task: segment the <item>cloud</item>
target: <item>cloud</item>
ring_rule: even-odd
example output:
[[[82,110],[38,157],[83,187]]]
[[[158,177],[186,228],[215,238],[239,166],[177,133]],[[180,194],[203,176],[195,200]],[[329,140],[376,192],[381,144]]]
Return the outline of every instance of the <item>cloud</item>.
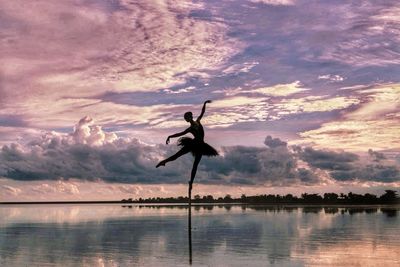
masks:
[[[395,15],[399,8],[397,1],[389,1],[379,4],[369,1],[365,1],[363,5],[352,3],[347,3],[340,5],[335,5],[331,2],[324,5],[313,6],[311,9],[315,15],[303,11],[307,10],[308,2],[304,1],[299,12],[303,14],[308,14],[306,19],[301,20],[304,24],[299,23],[302,28],[306,23],[308,27],[306,31],[305,38],[298,42],[304,49],[307,45],[314,47],[303,58],[312,62],[337,62],[357,67],[378,66],[383,67],[383,66],[399,64],[398,57],[393,55],[397,54],[396,48],[400,39],[400,34],[399,27],[400,22],[399,17]],[[328,14],[322,11],[335,7],[335,12]],[[316,19],[321,23],[311,25]],[[309,16],[314,16],[311,20]]]
[[[194,86],[191,86],[183,88],[176,90],[166,89],[163,91],[169,94],[176,94],[187,93],[192,91],[196,88]]]
[[[12,179],[25,181],[77,179],[94,181],[98,179],[113,183],[165,184],[186,183],[186,176],[190,171],[193,159],[189,156],[185,156],[161,169],[155,169],[155,165],[161,158],[171,155],[177,151],[178,147],[162,145],[149,145],[137,139],[122,138],[113,133],[105,132],[88,117],[84,117],[76,125],[73,132],[66,134],[51,132],[42,135],[42,137],[25,145],[18,144],[4,145],[0,152],[0,176]],[[220,148],[222,156],[212,159],[204,158],[199,170],[197,182],[208,184],[243,184],[254,185],[258,184],[281,185],[303,183],[310,184],[318,182],[318,178],[304,169],[298,168],[295,156],[282,140],[268,136],[265,141],[266,147],[255,147],[233,146]],[[72,193],[79,192],[79,188],[66,184],[59,184],[55,190],[67,190]],[[36,190],[51,190],[47,185],[39,185]]]
[[[282,146],[286,147],[287,145],[287,143],[283,141],[282,141],[278,138],[272,138],[271,136],[267,136],[264,142],[264,144],[271,148],[274,148]]]
[[[35,192],[40,195],[58,194],[62,194],[73,195],[75,196],[80,194],[80,192],[77,185],[73,183],[59,180],[54,183],[51,184],[47,183],[43,183],[39,185],[33,186],[31,190]]]
[[[369,156],[372,157],[367,160],[363,160],[356,154],[348,152],[338,152],[326,150],[319,150],[307,147],[299,151],[299,157],[313,167],[328,171],[332,178],[338,181],[372,181],[388,183],[393,182],[400,182],[400,165],[393,160],[384,162],[385,158],[382,153],[378,153],[371,150],[368,151]],[[380,160],[378,162],[376,154],[379,155]]]
[[[393,182],[400,182],[400,169],[396,166],[374,165],[368,165],[359,169],[341,170],[332,172],[331,174],[334,179],[341,181],[349,181],[353,180],[370,181],[376,181],[388,183]]]
[[[223,157],[219,157],[215,159],[205,159],[204,170],[211,173],[208,181],[217,183],[224,180],[229,184],[258,185],[281,186],[292,184],[313,184],[319,182],[319,178],[311,173],[306,173],[304,169],[298,168],[295,156],[286,145],[281,145],[273,148],[269,147],[250,147],[238,146],[222,148]],[[282,142],[278,139],[277,141]]]
[[[80,192],[77,186],[66,182],[70,179],[93,181],[101,180],[109,183],[130,184],[179,184],[186,183],[193,161],[189,154],[176,161],[169,163],[165,168],[154,168],[158,161],[177,152],[178,147],[163,145],[150,145],[136,139],[118,137],[114,132],[105,132],[88,117],[84,117],[76,125],[73,132],[67,134],[55,132],[49,132],[25,145],[16,143],[3,146],[0,152],[0,176],[11,179],[23,181],[52,180],[60,181],[57,185],[49,186],[45,183],[37,186],[35,190],[46,192],[50,190],[75,194]],[[354,153],[315,149],[310,147],[288,147],[287,143],[277,138],[266,136],[265,147],[233,146],[219,148],[221,156],[212,159],[204,157],[198,171],[196,182],[204,184],[229,185],[257,185],[272,186],[313,185],[324,182],[319,170],[328,172],[330,179],[341,181],[350,181],[359,180],[391,183],[399,181],[399,167],[395,160],[386,158],[380,152],[369,150],[369,160],[364,160]]]
[[[227,127],[235,125],[233,124],[276,120],[290,116],[288,115],[317,112],[327,112],[345,109],[350,107],[359,103],[358,98],[342,96],[332,97],[327,95],[323,96],[308,96],[297,98],[290,98],[291,95],[309,90],[302,86],[301,82],[297,81],[289,84],[279,84],[268,87],[245,90],[240,88],[218,91],[218,93],[222,93],[226,96],[213,101],[208,110],[206,118],[204,120],[204,124],[210,127]],[[161,117],[149,123],[155,128],[165,128],[180,127],[184,126],[184,122],[179,118],[165,118]],[[174,107],[163,107],[164,111],[169,113],[182,114],[192,106],[186,105],[177,105]],[[149,108],[152,108],[162,114],[156,105]],[[277,99],[270,99],[275,96]]]
[[[199,75],[208,76],[207,72],[223,68],[228,58],[240,50],[241,44],[226,36],[227,28],[224,23],[191,16],[192,10],[203,10],[202,4],[185,1],[134,2],[125,0],[108,2],[98,1],[81,1],[57,3],[50,4],[41,0],[34,3],[19,1],[1,1],[0,7],[3,15],[0,20],[2,26],[2,39],[0,49],[0,57],[3,64],[0,68],[2,105],[0,116],[14,114],[23,118],[31,127],[48,128],[62,127],[74,122],[84,114],[89,114],[104,122],[115,122],[115,117],[122,116],[129,121],[128,113],[137,124],[143,123],[139,116],[147,112],[147,108],[109,103],[97,98],[104,93],[119,92],[155,91],[186,83],[186,81]]]
[[[400,84],[392,84],[374,85],[367,88],[355,88],[360,98],[359,103],[354,109],[343,113],[341,118],[322,124],[319,128],[303,132],[299,135],[306,140],[320,146],[327,148],[346,149],[356,151],[362,150],[366,147],[372,147],[377,150],[390,149],[399,149],[398,134],[400,131],[400,116],[399,111],[400,91]]]
[[[41,134],[41,131],[37,129],[33,129],[28,127],[4,127],[0,126],[0,145],[10,144],[11,143],[17,141],[19,142],[25,140],[31,140],[31,139],[36,137]]]
[[[269,96],[288,96],[297,93],[306,91],[310,89],[308,89],[301,87],[303,86],[300,81],[295,81],[295,82],[287,84],[279,84],[269,87],[258,88],[243,92],[248,92],[257,93]]]
[[[322,150],[316,150],[312,148],[308,147],[303,150],[301,154],[300,154],[302,159],[310,164],[311,166],[316,167],[323,169],[334,170],[347,170],[351,168],[351,164],[359,158],[356,154],[352,153],[344,152],[340,152],[342,153],[332,151]]]
[[[343,109],[347,108],[360,102],[357,98],[341,96],[336,97],[322,96],[307,96],[302,98],[295,98],[285,99],[279,103],[275,105],[278,113],[282,115],[289,114],[297,113],[318,112],[326,112],[334,110]]]
[[[132,198],[160,196],[183,195],[187,193],[186,185],[180,184],[151,184],[145,185],[141,184],[113,183],[109,183],[99,179],[92,181],[77,179],[40,180],[28,181],[0,178],[0,201],[30,201],[34,200],[49,201],[72,200],[115,200],[125,198]],[[207,185],[203,185],[196,188],[202,187]]]
[[[215,100],[209,105],[208,104],[207,114],[202,121],[203,124],[212,127],[229,127],[236,123],[244,122],[259,121],[265,120],[267,118],[268,114],[266,99],[253,97],[241,96],[233,96]],[[177,114],[172,118],[163,116],[151,122],[150,125],[155,128],[164,128],[183,127],[188,124],[183,121],[181,116],[187,111],[194,107],[190,105],[177,105],[174,107],[165,106],[163,111],[167,114]],[[201,106],[199,104],[197,114],[200,113]],[[196,111],[192,112],[196,115]]]
[[[97,125],[92,127],[93,121],[94,120],[87,116],[80,120],[76,126],[75,125],[74,131],[71,136],[75,143],[83,144],[87,144],[92,146],[96,146],[103,145],[108,143],[112,143],[117,140],[117,134],[113,133],[104,132],[101,128],[102,127]]]
[[[289,6],[294,5],[296,1],[294,0],[250,0],[251,2],[256,3],[260,3],[268,5],[278,6],[282,5],[285,6]]]
[[[293,139],[300,134],[305,141],[329,148],[337,148],[342,144],[352,150],[372,147],[379,150],[397,146],[394,137],[398,131],[398,109],[394,106],[397,98],[382,100],[364,110],[360,109],[357,117],[342,119],[356,108],[362,106],[378,93],[356,90],[339,90],[338,86],[350,88],[356,84],[367,88],[369,84],[378,81],[397,83],[397,55],[399,37],[397,12],[398,4],[395,0],[379,4],[366,1],[362,4],[276,0],[203,2],[199,1],[91,1],[57,2],[37,1],[33,4],[17,0],[0,2],[2,13],[0,20],[2,27],[0,79],[0,144],[9,144],[13,136],[28,140],[35,131],[46,130],[67,131],[65,127],[73,124],[85,115],[93,117],[105,127],[131,133],[137,131],[150,137],[147,141],[155,142],[154,132],[182,126],[181,114],[194,105],[200,104],[206,94],[216,100],[205,119],[205,125],[217,128],[224,134],[233,129],[251,131],[273,130]],[[382,116],[365,122],[371,110],[380,108]],[[260,141],[270,132],[258,136]],[[387,113],[383,107],[393,110]],[[384,134],[379,128],[387,129]]]
[[[253,61],[255,62],[245,62],[242,64],[234,64],[229,66],[223,70],[222,69],[222,73],[232,75],[237,75],[241,73],[246,73],[250,72],[252,68],[253,68],[259,64],[257,61]]]
[[[336,82],[343,81],[344,79],[343,77],[339,75],[327,74],[326,75],[322,75],[318,76],[318,79],[325,80],[327,80],[331,82]]]
[[[374,151],[371,149],[369,149],[368,152],[369,155],[374,158],[374,161],[379,162],[379,161],[387,159],[384,154],[376,151]]]
[[[304,86],[299,80],[294,82],[285,84],[276,84],[272,86],[262,87],[256,87],[252,89],[246,89],[240,88],[221,90],[217,90],[213,93],[224,93],[224,95],[229,97],[237,95],[242,95],[246,94],[247,96],[251,96],[255,97],[261,95],[273,97],[282,97],[287,96],[301,92],[307,91],[311,90],[302,86]]]
[[[7,195],[15,196],[19,194],[21,191],[21,189],[7,185],[2,185],[1,188],[2,193],[6,194]]]

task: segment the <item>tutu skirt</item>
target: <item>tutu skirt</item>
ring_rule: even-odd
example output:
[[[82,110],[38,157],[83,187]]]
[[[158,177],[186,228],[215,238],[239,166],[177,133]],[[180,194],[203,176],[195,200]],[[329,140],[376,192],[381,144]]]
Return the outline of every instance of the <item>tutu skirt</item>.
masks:
[[[192,155],[194,156],[197,154],[199,154],[207,156],[215,156],[219,155],[216,149],[211,146],[205,142],[196,140],[188,137],[183,137],[178,140],[178,145],[187,148],[191,151]]]

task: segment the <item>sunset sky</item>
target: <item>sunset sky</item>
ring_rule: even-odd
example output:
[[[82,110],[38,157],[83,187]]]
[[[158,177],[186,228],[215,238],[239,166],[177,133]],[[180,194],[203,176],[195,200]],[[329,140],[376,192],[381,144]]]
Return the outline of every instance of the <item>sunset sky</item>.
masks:
[[[86,0],[52,1],[0,0],[0,201],[31,200],[93,200],[185,195],[193,158],[187,155],[158,169],[154,168],[158,161],[178,150],[175,139],[165,146],[165,138],[188,127],[182,116],[188,110],[198,115],[205,100],[212,100],[202,121],[206,131],[206,141],[218,149],[220,157],[202,159],[195,182],[193,194],[233,195],[342,192],[374,193],[380,195],[384,189],[400,190],[400,4],[398,0],[372,1],[327,1],[295,0],[168,1]]]

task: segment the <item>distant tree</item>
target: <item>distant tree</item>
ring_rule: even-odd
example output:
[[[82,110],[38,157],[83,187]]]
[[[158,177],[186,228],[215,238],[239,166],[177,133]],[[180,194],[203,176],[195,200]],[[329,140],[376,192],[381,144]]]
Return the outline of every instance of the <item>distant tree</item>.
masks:
[[[295,199],[295,198],[292,194],[288,194],[283,197],[283,201],[289,203],[293,202]]]
[[[224,197],[224,201],[232,201],[232,198],[230,194],[228,194]]]
[[[209,202],[213,202],[214,200],[213,196],[211,195],[207,195],[205,198],[206,201]],[[203,198],[204,200],[204,197]]]
[[[270,195],[265,195],[264,198],[266,202],[271,203],[276,203],[276,199],[275,195],[269,194]]]
[[[324,196],[324,201],[334,203],[332,202],[337,202],[337,201],[339,197],[339,195],[335,193],[325,193]]]
[[[348,198],[347,198],[350,203],[363,203],[364,199],[362,195],[353,193],[351,192],[348,193]]]
[[[308,203],[322,203],[323,198],[320,195],[316,194],[312,194],[304,193],[300,196],[302,196],[303,202]]]
[[[368,204],[373,204],[377,203],[377,196],[372,194],[366,193],[365,195],[364,193],[363,199],[364,197],[364,202]]]
[[[380,196],[380,200],[385,203],[394,203],[398,201],[397,192],[394,190],[385,190],[385,192],[384,194]]]
[[[196,195],[194,197],[194,201],[198,202],[213,203],[220,203],[224,202],[229,203],[237,203],[241,202],[244,203],[277,204],[293,203],[316,204],[387,204],[400,203],[400,199],[396,191],[392,190],[385,190],[385,193],[379,197],[375,195],[367,193],[363,195],[350,192],[347,195],[342,193],[339,195],[335,193],[324,193],[323,197],[318,194],[311,194],[305,193],[301,194],[301,198],[288,194],[284,196],[269,194],[247,196],[243,193],[240,198],[232,198],[232,196],[228,194],[224,197],[215,198],[211,195],[204,196]],[[120,200],[124,203],[181,203],[187,202],[188,197],[178,196],[180,197],[168,197],[164,198],[158,197],[153,197],[145,199],[141,198],[137,200],[132,200],[132,198]]]

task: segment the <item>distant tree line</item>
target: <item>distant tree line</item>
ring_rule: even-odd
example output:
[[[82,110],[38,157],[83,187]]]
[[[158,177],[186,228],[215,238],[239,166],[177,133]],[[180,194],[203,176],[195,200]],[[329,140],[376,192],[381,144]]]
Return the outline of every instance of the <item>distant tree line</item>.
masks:
[[[275,194],[263,195],[247,196],[243,194],[240,198],[233,198],[228,194],[224,197],[215,198],[211,195],[203,196],[195,195],[191,202],[196,203],[229,203],[260,204],[332,204],[330,205],[339,204],[355,204],[359,205],[382,204],[400,204],[400,199],[395,190],[385,190],[385,193],[378,197],[376,195],[367,193],[363,195],[350,192],[348,194],[324,193],[324,195],[303,193],[300,197],[291,194],[283,195]],[[122,203],[188,203],[188,197],[178,196],[180,197],[169,197],[165,198],[155,197],[157,198],[122,199]]]

